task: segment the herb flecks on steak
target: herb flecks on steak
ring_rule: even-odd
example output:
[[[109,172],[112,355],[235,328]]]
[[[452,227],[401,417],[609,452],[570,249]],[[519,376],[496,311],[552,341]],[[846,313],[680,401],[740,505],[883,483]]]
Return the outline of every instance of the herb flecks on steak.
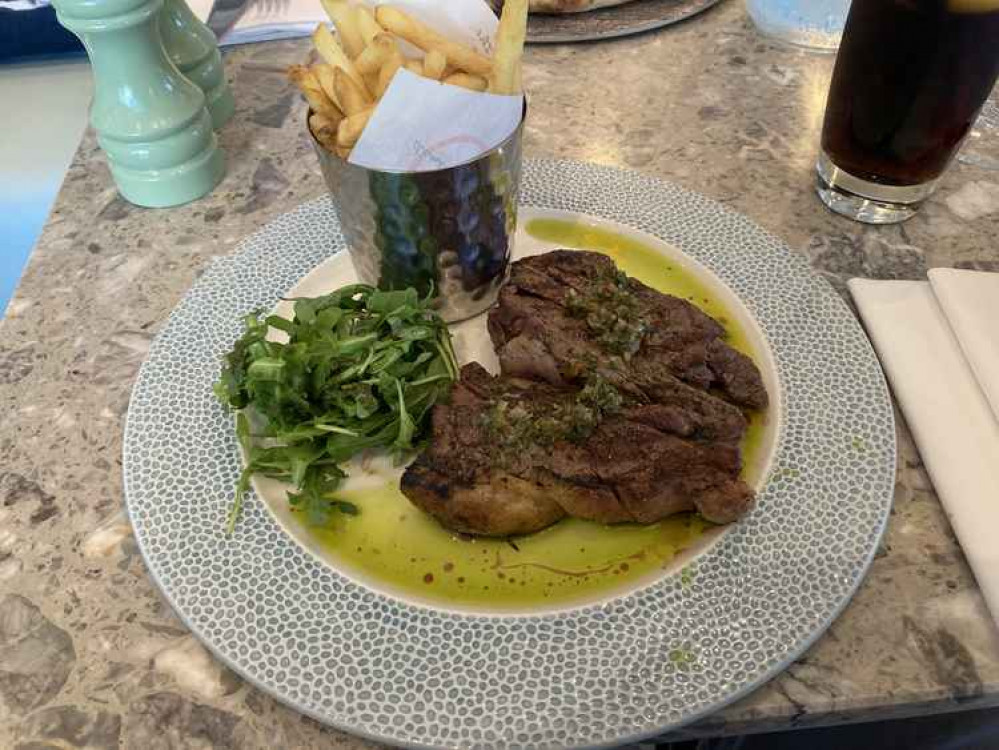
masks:
[[[567,392],[563,398],[546,404],[544,410],[532,410],[519,401],[511,401],[501,395],[482,416],[484,424],[499,450],[501,460],[510,454],[527,450],[534,446],[550,447],[562,439],[577,444],[588,438],[605,417],[619,412],[622,408],[623,398],[616,388],[599,375],[593,373],[580,391]]]
[[[603,273],[593,280],[592,284],[580,292],[570,286],[566,291],[565,308],[570,316],[585,321],[597,344],[607,352],[629,359],[639,348],[648,325],[642,313],[640,302],[629,286],[627,277],[619,271]]]

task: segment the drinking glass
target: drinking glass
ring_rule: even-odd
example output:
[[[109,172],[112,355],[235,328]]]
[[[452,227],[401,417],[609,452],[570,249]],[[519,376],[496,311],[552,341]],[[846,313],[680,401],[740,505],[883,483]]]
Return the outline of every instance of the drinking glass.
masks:
[[[767,35],[794,45],[822,51],[832,52],[837,48],[850,5],[850,0],[746,0],[747,11],[757,27]]]
[[[867,224],[898,223],[913,216],[921,203],[929,197],[966,136],[999,76],[999,0],[853,0],[838,54],[827,104],[817,171],[817,192],[831,210]]]
[[[957,158],[960,163],[972,165],[985,169],[999,171],[999,159],[979,150],[983,146],[988,150],[999,138],[999,84],[993,91],[992,97],[984,105],[975,124],[969,134],[968,139],[962,147]]]

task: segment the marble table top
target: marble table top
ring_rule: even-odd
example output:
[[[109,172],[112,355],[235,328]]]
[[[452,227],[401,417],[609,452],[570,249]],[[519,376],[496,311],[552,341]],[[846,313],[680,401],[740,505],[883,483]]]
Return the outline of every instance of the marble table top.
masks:
[[[303,126],[303,105],[282,74],[284,65],[307,57],[305,40],[248,46],[226,54],[226,67],[239,105],[236,117],[220,133],[229,173],[212,195],[185,207],[157,211],[135,208],[118,197],[92,132],[86,134],[0,332],[0,747],[16,750],[144,748],[148,750],[200,748],[363,748],[371,745],[298,716],[220,666],[184,628],[149,581],[123,512],[121,439],[129,392],[151,340],[179,299],[211,259],[232,252],[242,237],[325,189]],[[812,192],[812,171],[833,58],[775,45],[757,35],[739,2],[729,0],[695,19],[659,32],[605,43],[530,48],[524,73],[532,104],[525,136],[526,155],[572,158],[631,168],[676,182],[742,212],[801,252],[841,292],[848,277],[919,278],[934,265],[999,270],[999,128],[974,131],[964,155],[917,217],[902,225],[875,229],[827,213]],[[681,734],[701,736],[904,716],[999,704],[999,638],[902,419],[894,512],[882,547],[860,592],[823,638],[786,672],[758,691]]]

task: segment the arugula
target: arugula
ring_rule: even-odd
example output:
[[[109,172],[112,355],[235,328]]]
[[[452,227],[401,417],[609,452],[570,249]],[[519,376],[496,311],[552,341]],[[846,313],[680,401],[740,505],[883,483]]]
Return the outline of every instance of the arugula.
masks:
[[[319,298],[295,298],[293,319],[255,313],[245,316],[245,331],[225,358],[221,374],[213,389],[218,398],[228,409],[238,412],[235,432],[249,460],[236,486],[236,496],[228,516],[227,531],[234,529],[251,476],[258,474],[292,483],[297,490],[288,494],[289,503],[315,525],[327,525],[336,513],[356,514],[356,507],[333,496],[346,474],[340,465],[362,450],[384,448],[399,457],[419,447],[432,405],[449,391],[459,372],[447,326],[414,289],[382,291],[357,283]],[[283,333],[283,341],[267,340],[272,328]]]

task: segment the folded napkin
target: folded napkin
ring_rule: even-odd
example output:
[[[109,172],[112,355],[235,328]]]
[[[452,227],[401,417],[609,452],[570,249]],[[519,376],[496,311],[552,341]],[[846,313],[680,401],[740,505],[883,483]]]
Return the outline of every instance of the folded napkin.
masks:
[[[930,272],[931,282],[852,280],[848,284],[937,492],[993,616],[999,625],[999,411],[993,411],[999,389],[999,357],[995,332],[999,331],[999,274],[942,270]]]
[[[246,9],[232,27],[222,34],[218,44],[223,46],[278,39],[309,36],[320,22],[329,25],[330,21],[319,0],[246,0]],[[431,26],[451,39],[462,41],[474,47],[483,48],[481,30],[490,29],[489,40],[495,32],[496,17],[490,5],[481,0],[394,0],[392,4]],[[204,22],[209,18],[215,0],[188,0],[188,4],[196,16]],[[374,8],[382,0],[363,0],[364,4]]]
[[[296,37],[308,36],[319,22],[328,22],[328,18],[318,0],[248,0],[247,8],[237,22],[223,34],[219,41],[222,46]],[[206,22],[215,0],[188,0],[189,5],[196,16]]]
[[[995,415],[999,420],[999,274],[944,268],[929,271],[929,279],[935,295],[979,384],[990,404]]]

